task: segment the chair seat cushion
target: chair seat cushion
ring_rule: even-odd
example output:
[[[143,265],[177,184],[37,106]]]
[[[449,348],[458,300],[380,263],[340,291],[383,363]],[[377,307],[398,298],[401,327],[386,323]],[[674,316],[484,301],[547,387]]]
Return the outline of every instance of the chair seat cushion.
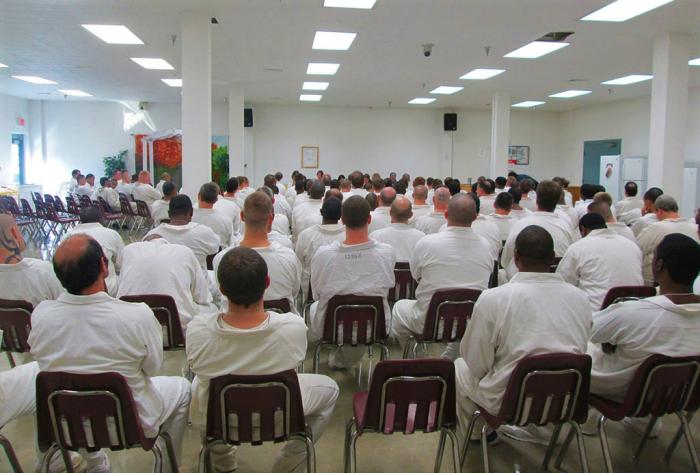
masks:
[[[368,397],[368,392],[359,392],[353,395],[353,412],[357,431],[361,433],[365,425],[365,416]]]
[[[606,398],[591,393],[589,396],[589,404],[606,417],[615,421],[620,421],[629,413],[623,412],[621,404]]]

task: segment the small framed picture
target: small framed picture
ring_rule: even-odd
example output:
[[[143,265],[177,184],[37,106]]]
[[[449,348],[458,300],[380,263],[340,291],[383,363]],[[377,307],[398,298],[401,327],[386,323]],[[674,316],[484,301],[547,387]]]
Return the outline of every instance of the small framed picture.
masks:
[[[518,165],[529,165],[530,157],[530,146],[525,146],[516,145],[512,146],[509,146],[509,164]]]
[[[301,146],[301,167],[304,168],[316,169],[319,168],[319,146]]]

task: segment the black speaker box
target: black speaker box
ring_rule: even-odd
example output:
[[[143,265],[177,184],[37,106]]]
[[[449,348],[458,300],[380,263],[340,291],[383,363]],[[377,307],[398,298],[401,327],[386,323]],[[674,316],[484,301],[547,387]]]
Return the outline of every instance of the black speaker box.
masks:
[[[455,113],[445,113],[444,116],[444,130],[447,131],[453,131],[457,130],[457,114]]]
[[[244,108],[244,127],[253,127],[253,112],[252,108]]]

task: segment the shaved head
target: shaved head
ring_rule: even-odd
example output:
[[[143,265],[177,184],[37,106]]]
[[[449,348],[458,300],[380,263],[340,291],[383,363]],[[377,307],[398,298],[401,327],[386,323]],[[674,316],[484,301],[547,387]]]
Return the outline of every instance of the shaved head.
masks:
[[[444,211],[447,207],[448,202],[450,201],[451,195],[450,191],[445,187],[441,187],[436,189],[433,197],[434,206],[436,211],[440,210]]]
[[[395,189],[391,187],[385,187],[380,193],[379,198],[381,206],[387,207],[391,205],[394,201],[396,197],[397,193]]]
[[[251,227],[251,229],[259,229],[263,228],[267,225],[271,215],[273,215],[273,203],[271,198],[264,192],[260,191],[256,191],[248,196],[244,202],[243,215],[246,226],[246,228]]]
[[[413,196],[414,200],[425,201],[427,198],[428,194],[428,190],[426,186],[424,185],[418,185],[414,187]]]
[[[412,210],[412,204],[407,198],[399,196],[394,201],[391,205],[390,211],[391,221],[393,223],[407,223],[413,215]]]
[[[477,212],[475,200],[470,195],[464,194],[457,194],[450,199],[447,209],[446,216],[448,222],[448,226],[465,227],[470,227],[472,223],[477,217]]]
[[[101,247],[97,241],[85,234],[78,234],[68,237],[58,248],[54,256],[53,263],[55,273],[62,285],[70,294],[79,295],[102,279],[102,290],[106,289],[104,282],[107,272],[107,263]]]
[[[0,214],[0,264],[14,264],[20,262],[22,259],[21,253],[25,250],[26,244],[20,230],[16,224],[14,217],[8,214]]]

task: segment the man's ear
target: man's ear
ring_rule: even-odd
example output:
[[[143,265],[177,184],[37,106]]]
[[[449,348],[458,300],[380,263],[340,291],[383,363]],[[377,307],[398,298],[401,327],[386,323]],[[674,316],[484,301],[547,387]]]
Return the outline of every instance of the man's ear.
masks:
[[[268,289],[270,285],[270,279],[269,275],[266,275],[265,282],[265,288]]]
[[[371,213],[368,217],[367,222],[368,225],[371,224],[372,218]]]
[[[240,214],[240,218],[242,222],[245,222],[245,215],[243,211],[241,211]]]
[[[664,270],[665,266],[663,259],[655,258],[654,259],[652,264],[653,268],[653,274],[659,274]]]

